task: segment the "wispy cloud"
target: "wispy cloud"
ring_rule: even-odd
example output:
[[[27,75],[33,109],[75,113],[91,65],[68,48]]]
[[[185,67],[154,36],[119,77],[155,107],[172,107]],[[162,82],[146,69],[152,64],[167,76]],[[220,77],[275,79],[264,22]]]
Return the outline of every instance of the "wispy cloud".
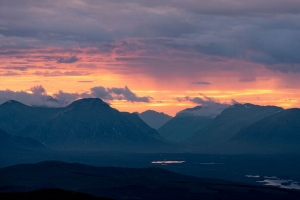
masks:
[[[73,63],[79,61],[80,59],[75,56],[71,56],[73,57],[65,58],[59,58],[57,61],[57,63]]]
[[[201,85],[209,85],[212,83],[208,82],[202,81],[198,81],[196,82],[192,82],[192,84]]]

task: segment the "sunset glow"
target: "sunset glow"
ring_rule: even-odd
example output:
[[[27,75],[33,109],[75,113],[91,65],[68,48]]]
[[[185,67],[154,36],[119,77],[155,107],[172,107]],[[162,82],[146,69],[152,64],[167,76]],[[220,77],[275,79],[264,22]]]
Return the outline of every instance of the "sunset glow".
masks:
[[[67,104],[77,99],[91,96],[101,98],[100,93],[93,92],[92,88],[102,87],[111,95],[104,100],[120,111],[141,112],[150,109],[169,114],[174,116],[180,110],[198,105],[194,102],[177,100],[186,97],[194,98],[204,96],[211,97],[221,102],[231,103],[232,101],[262,105],[277,105],[285,108],[300,107],[300,61],[299,57],[300,47],[300,10],[291,9],[300,6],[298,1],[289,0],[286,7],[275,6],[270,9],[254,10],[265,5],[260,1],[246,2],[238,5],[233,1],[228,1],[229,5],[221,5],[202,1],[189,1],[184,4],[177,1],[169,4],[165,2],[133,1],[120,2],[79,0],[70,2],[50,1],[23,1],[19,4],[13,4],[8,1],[1,1],[0,14],[0,104],[7,100],[7,90],[11,94],[22,91],[34,95],[47,95],[58,99],[62,97]],[[41,86],[45,91],[35,94],[31,88]],[[60,91],[64,93],[63,97],[57,95]],[[15,100],[22,101],[22,97]]]

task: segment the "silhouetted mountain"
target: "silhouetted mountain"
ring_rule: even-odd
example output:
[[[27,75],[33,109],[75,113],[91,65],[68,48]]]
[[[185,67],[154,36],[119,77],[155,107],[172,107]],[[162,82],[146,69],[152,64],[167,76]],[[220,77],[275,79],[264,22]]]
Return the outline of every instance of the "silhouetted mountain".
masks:
[[[168,140],[176,142],[179,142],[188,138],[207,125],[212,119],[211,115],[207,116],[198,116],[190,113],[194,111],[200,112],[202,108],[201,106],[198,106],[194,108],[189,108],[182,111],[178,113],[175,117],[168,121],[168,122],[158,129],[158,131],[162,136]]]
[[[247,103],[248,104],[236,104],[229,107],[224,110],[221,114],[217,116],[205,127],[200,130],[191,137],[187,141],[191,143],[196,144],[199,146],[207,146],[224,143],[228,142],[234,136],[244,127],[254,123],[266,117],[282,111],[284,110],[280,107],[272,106],[260,106]]]
[[[9,134],[18,135],[26,137],[31,137],[31,133],[35,131],[39,126],[47,121],[49,117],[56,113],[60,108],[31,107],[16,101],[10,100],[0,105],[0,128],[4,130]]]
[[[6,132],[0,129],[0,147],[1,151],[5,151],[7,154],[7,151],[12,150],[46,150],[46,147],[42,144],[36,140],[30,138],[15,136],[7,134]]]
[[[44,188],[59,188],[65,190],[87,193],[92,195],[120,199],[226,199],[234,200],[247,199],[299,199],[300,191],[283,189],[272,187],[260,186],[243,184],[220,180],[200,178],[183,175],[162,169],[158,168],[127,168],[105,167],[93,167],[75,163],[71,164],[55,161],[48,161],[35,164],[25,164],[12,166],[0,169],[0,193],[13,192],[31,191]]]
[[[155,129],[157,129],[163,125],[171,119],[172,119],[172,117],[162,112],[157,112],[152,110],[148,110],[146,111],[141,113],[137,113],[140,118],[144,121],[151,127]]]
[[[111,108],[108,104],[97,98],[90,98],[76,101],[64,108],[42,108],[26,106],[17,102],[9,103],[5,103],[0,106],[0,117],[1,121],[0,128],[11,131],[12,134],[22,136],[28,136],[41,142],[50,147],[68,149],[97,149],[110,148],[115,150],[122,147],[141,147],[148,148],[148,145],[163,145],[162,138],[155,129],[151,128],[135,114],[123,113],[115,109]]]
[[[293,153],[300,152],[300,109],[295,108],[293,109],[288,109],[264,118],[248,126],[243,128],[238,132],[236,136],[232,138],[232,141],[236,142],[241,145],[249,147],[249,148],[258,149],[261,151],[270,152],[295,152]]]

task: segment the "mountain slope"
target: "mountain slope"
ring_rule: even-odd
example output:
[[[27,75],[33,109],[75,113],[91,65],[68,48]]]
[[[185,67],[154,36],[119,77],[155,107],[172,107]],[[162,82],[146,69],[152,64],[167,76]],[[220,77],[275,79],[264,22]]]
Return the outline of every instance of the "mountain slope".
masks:
[[[27,137],[31,137],[30,133],[34,132],[39,126],[47,121],[47,119],[61,109],[59,108],[34,107],[28,106],[14,100],[10,100],[0,105],[0,128],[11,134],[16,135]]]
[[[62,147],[62,146],[66,145],[74,147],[81,146],[98,148],[96,146],[108,146],[113,144],[122,145],[137,145],[139,146],[152,143],[159,142],[159,134],[153,128],[148,127],[136,114],[122,113],[117,110],[112,108],[100,99],[83,99],[74,102],[61,110],[51,119],[43,129],[47,137],[45,140],[46,144],[58,146]]]
[[[212,119],[208,117],[198,116],[183,116],[177,115],[165,124],[160,128],[159,127],[158,131],[162,136],[168,140],[176,142],[179,142],[190,137],[194,134],[199,130],[207,125]]]
[[[292,109],[288,109],[262,119],[255,123],[243,128],[238,132],[236,136],[232,138],[232,141],[236,142],[239,144],[247,145],[250,147],[263,149],[265,151],[271,151],[286,152],[284,151],[296,152],[296,151],[300,152],[300,109],[296,108]]]
[[[8,134],[4,131],[0,129],[0,148],[1,150],[6,152],[10,150],[46,150],[46,147],[42,144],[34,139],[16,136],[10,135]]]
[[[39,141],[52,148],[81,150],[83,149],[92,150],[109,148],[116,150],[133,147],[146,149],[150,145],[164,145],[163,139],[156,130],[151,128],[135,114],[123,113],[115,109],[111,108],[108,104],[97,98],[89,98],[76,101],[66,107],[57,109],[53,108],[43,108],[31,107],[15,102],[14,101],[13,106],[5,104],[0,106],[0,111],[4,111],[0,115],[1,122],[0,127],[6,130],[11,130],[11,134],[22,136],[28,136]]]
[[[141,113],[137,113],[140,118],[144,121],[151,127],[155,129],[157,129],[159,128],[171,119],[172,119],[172,117],[166,114],[161,112],[157,112],[152,110],[148,110],[146,111]]]
[[[240,130],[242,128],[249,125],[254,123],[266,117],[282,111],[284,110],[280,107],[272,106],[260,106],[246,103],[248,104],[236,104],[231,106],[227,108],[219,115],[210,122],[207,126],[200,130],[193,136],[187,140],[187,142],[198,145],[203,146],[207,146],[219,144],[228,142],[231,138],[235,136]]]

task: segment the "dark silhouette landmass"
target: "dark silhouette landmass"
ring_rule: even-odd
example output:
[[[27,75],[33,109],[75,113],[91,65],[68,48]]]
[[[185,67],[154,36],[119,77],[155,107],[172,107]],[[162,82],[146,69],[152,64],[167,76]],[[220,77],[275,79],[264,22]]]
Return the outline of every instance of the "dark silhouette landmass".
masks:
[[[300,195],[300,191],[281,189],[277,188],[236,183],[214,179],[208,179],[192,177],[179,174],[159,168],[128,168],[106,167],[93,167],[85,165],[73,163],[67,163],[55,161],[48,161],[35,164],[25,164],[12,166],[0,169],[0,193],[33,191],[43,188],[59,188],[65,190],[87,193],[96,196],[106,197],[120,199],[232,199],[298,199]]]
[[[159,134],[156,130],[150,127],[135,114],[128,113],[119,111],[110,107],[108,104],[97,98],[90,98],[76,101],[64,108],[52,108],[30,107],[15,101],[10,101],[0,105],[0,128],[13,135],[32,138],[41,142],[47,146],[56,149],[81,150],[118,149],[136,151],[142,150],[146,151],[157,150],[161,147],[164,147],[167,143]]]

